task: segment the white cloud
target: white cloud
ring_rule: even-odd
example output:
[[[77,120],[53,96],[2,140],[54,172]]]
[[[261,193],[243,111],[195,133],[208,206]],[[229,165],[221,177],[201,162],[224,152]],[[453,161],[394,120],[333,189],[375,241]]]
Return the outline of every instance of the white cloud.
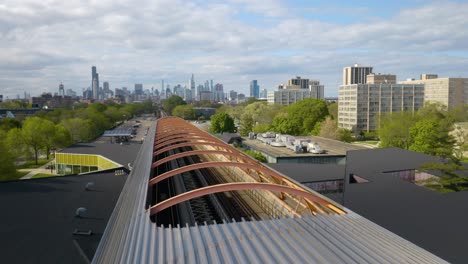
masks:
[[[55,90],[61,79],[67,87],[78,91],[90,85],[90,65],[97,65],[102,80],[109,80],[113,88],[121,86],[133,87],[133,82],[142,82],[147,86],[159,87],[160,80],[164,78],[171,84],[186,82],[193,72],[199,82],[213,78],[217,82],[225,83],[225,89],[240,89],[247,90],[249,79],[258,79],[263,88],[270,89],[296,75],[318,79],[325,83],[328,94],[336,94],[337,85],[341,82],[342,67],[356,62],[371,65],[378,71],[396,73],[403,78],[412,77],[422,72],[434,72],[444,76],[464,74],[460,69],[467,69],[468,25],[468,4],[458,3],[428,4],[418,8],[404,9],[398,14],[387,19],[373,19],[369,21],[358,21],[345,25],[322,21],[308,17],[294,17],[298,8],[289,6],[287,2],[231,0],[226,3],[217,1],[199,3],[181,0],[145,1],[55,1],[19,1],[5,0],[0,7],[0,94],[15,95],[15,89],[25,89],[40,92],[45,89]],[[245,12],[255,15],[255,19],[269,21],[265,24],[241,18]],[[359,12],[366,13],[366,8],[356,7]]]

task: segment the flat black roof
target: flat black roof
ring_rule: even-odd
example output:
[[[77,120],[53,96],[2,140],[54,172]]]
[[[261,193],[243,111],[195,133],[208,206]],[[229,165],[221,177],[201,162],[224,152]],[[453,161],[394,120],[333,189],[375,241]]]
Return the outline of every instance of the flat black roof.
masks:
[[[450,262],[457,263],[466,263],[468,259],[468,230],[467,226],[468,220],[468,191],[443,194],[414,184],[403,180],[395,174],[383,172],[416,169],[422,164],[427,162],[440,161],[441,159],[423,154],[396,148],[388,148],[386,149],[376,149],[349,151],[347,155],[345,198],[345,206],[359,214]],[[358,184],[349,184],[349,177],[351,173],[368,180],[370,182]]]
[[[314,164],[292,163],[266,163],[265,165],[295,180],[301,183],[313,182],[324,181],[343,180],[345,175],[345,165],[327,164]]]
[[[85,263],[93,257],[110,216],[116,203],[126,179],[126,175],[116,175],[112,172],[105,173],[25,180],[6,182],[0,182],[0,209],[1,213],[0,236],[0,243],[2,263]],[[75,218],[75,210],[80,207],[88,208],[85,218]],[[89,236],[72,235],[75,229],[86,231],[91,230],[93,235]],[[94,188],[90,191],[85,191],[85,185],[89,182],[94,182]]]

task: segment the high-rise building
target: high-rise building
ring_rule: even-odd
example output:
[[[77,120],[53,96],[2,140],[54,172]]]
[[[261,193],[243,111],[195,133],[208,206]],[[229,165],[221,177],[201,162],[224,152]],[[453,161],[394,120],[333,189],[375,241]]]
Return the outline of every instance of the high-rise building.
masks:
[[[103,91],[106,92],[110,90],[109,83],[110,82],[105,81],[107,82],[103,82]]]
[[[257,80],[252,80],[250,83],[250,97],[257,98],[261,97],[259,95],[260,88],[258,84]]]
[[[4,102],[3,101],[3,95],[0,95],[0,103]]]
[[[266,99],[268,94],[268,93],[267,89],[263,89],[260,91],[259,98]]]
[[[96,66],[92,66],[92,81],[91,85],[92,93],[92,99],[97,100],[99,100],[99,75],[97,72]]]
[[[374,131],[379,129],[379,121],[382,114],[403,111],[416,111],[424,105],[424,84],[388,84],[382,83],[380,84],[359,84],[343,85],[339,88],[338,111],[338,127],[348,129],[355,132],[364,131]]]
[[[140,96],[138,95],[143,95],[143,85],[141,84],[135,84],[134,87],[134,91],[135,95]]]
[[[396,84],[396,75],[390,74],[376,74],[372,73],[372,74],[367,75],[366,79],[366,83],[369,84]]]
[[[307,89],[309,85],[309,79],[303,79],[299,76],[296,76],[296,77],[297,78],[288,80],[288,86],[297,86],[297,88],[302,89]]]
[[[64,86],[61,82],[60,84],[59,87],[59,96],[64,97],[65,95],[65,91]]]
[[[400,82],[400,83],[405,84],[424,84],[425,89],[424,94],[425,97],[424,100],[425,103],[442,103],[450,109],[464,104],[468,104],[468,78],[440,78],[435,74],[421,74],[421,80],[412,80]]]
[[[367,83],[367,75],[371,74],[373,67],[363,66],[356,64],[354,66],[346,67],[343,70],[343,85],[356,84],[363,84]]]
[[[321,85],[319,81],[317,80],[302,79],[302,78],[298,76],[294,79],[288,80],[288,85],[279,85],[277,91],[271,91],[267,93],[267,99],[268,103],[274,104],[289,105],[295,103],[299,101],[307,98],[320,99],[324,99],[324,85]]]
[[[224,91],[223,84],[217,83],[214,87],[213,100],[216,102],[223,102],[224,100]]]
[[[189,90],[190,88],[192,100],[196,99],[194,98],[192,98],[196,95],[195,84],[194,74],[192,74],[189,85]]]
[[[236,100],[237,98],[237,92],[233,90],[230,90],[229,93],[229,100]]]

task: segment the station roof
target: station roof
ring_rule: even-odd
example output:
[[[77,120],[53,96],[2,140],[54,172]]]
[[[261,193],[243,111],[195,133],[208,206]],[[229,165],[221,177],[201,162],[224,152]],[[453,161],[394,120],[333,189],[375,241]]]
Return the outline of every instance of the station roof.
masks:
[[[135,165],[118,201],[94,258],[93,263],[223,263],[383,263],[445,263],[442,259],[379,226],[347,209],[347,214],[320,214],[316,217],[309,214],[294,218],[269,219],[235,222],[216,223],[211,225],[176,227],[159,227],[150,220],[150,210],[146,210],[147,202],[147,193],[153,155],[153,143],[148,137],[139,154]],[[155,127],[149,133],[154,136]]]

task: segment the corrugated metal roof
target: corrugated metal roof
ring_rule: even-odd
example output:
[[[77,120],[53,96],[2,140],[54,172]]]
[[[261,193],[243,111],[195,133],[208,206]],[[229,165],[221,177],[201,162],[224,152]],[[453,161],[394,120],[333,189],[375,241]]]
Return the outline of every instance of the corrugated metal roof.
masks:
[[[344,215],[324,215],[314,216],[310,215],[299,218],[270,219],[258,221],[246,221],[187,227],[158,227],[150,221],[149,210],[145,209],[152,156],[153,138],[148,137],[143,145],[106,229],[92,263],[444,263],[442,259],[354,213],[350,211]],[[154,135],[155,127],[154,125],[148,135]]]

